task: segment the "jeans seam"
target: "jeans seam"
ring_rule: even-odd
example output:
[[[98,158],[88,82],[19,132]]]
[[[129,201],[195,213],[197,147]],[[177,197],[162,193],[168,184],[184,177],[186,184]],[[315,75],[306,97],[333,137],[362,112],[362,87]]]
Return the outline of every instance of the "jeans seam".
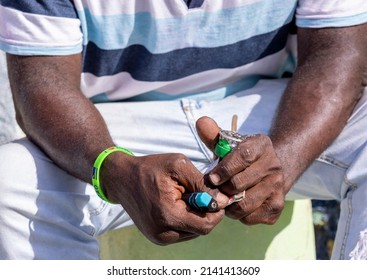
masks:
[[[346,221],[345,231],[340,251],[340,259],[345,259],[346,249],[346,245],[350,231],[351,219],[352,219],[353,211],[353,205],[352,207],[353,201],[353,194],[356,189],[357,189],[357,185],[350,182],[345,176],[344,181],[349,187],[349,190],[347,194],[347,198],[348,214]]]
[[[107,203],[101,200],[101,201],[98,207],[93,209],[89,210],[89,215],[92,216],[96,216],[100,214],[106,209],[107,205]]]
[[[194,105],[196,108],[197,104],[198,103],[194,100],[186,99],[182,99],[181,101],[182,109],[186,117],[189,126],[195,138],[198,145],[205,156],[209,162],[213,162],[213,158],[209,151],[201,140],[198,134],[195,126],[195,122],[196,118],[194,114],[193,109]]]
[[[97,216],[104,212],[107,207],[108,207],[108,203],[104,201],[101,200],[98,206],[98,207],[92,209],[88,211],[90,220],[93,226],[89,233],[89,235],[95,237],[98,233],[100,229],[98,228],[97,230],[97,225],[93,222],[92,218]]]
[[[319,160],[321,160],[338,167],[344,169],[348,169],[349,165],[332,157],[328,155],[321,155],[319,158]]]

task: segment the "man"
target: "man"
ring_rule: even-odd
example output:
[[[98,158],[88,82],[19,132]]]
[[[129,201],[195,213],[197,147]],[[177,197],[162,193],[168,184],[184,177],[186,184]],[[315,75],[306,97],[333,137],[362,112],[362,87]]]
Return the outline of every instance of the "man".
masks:
[[[342,210],[333,258],[361,258],[359,242],[367,225],[367,218],[363,211],[367,195],[365,160],[366,150],[366,97],[364,93],[367,50],[367,5],[365,1],[258,1],[246,0],[210,1],[152,0],[130,1],[55,1],[39,2],[1,0],[0,46],[8,53],[8,68],[18,121],[28,138],[1,147],[0,253],[2,258],[98,258],[98,247],[95,236],[107,230],[134,223],[147,238],[158,244],[168,244],[187,240],[209,233],[221,220],[224,214],[245,224],[275,223],[281,213],[286,194],[341,200]],[[212,152],[218,140],[219,127],[228,128],[232,114],[239,115],[239,134],[252,134],[227,156],[206,176],[202,175],[212,159]],[[189,208],[182,199],[182,193],[208,190],[217,200],[220,211],[201,214]],[[111,204],[100,199],[90,185],[92,169],[99,162],[101,166],[96,191]],[[298,63],[296,71],[291,31],[295,14],[297,27]],[[246,199],[226,207],[229,196],[244,191]],[[127,149],[106,155],[103,151],[116,145]],[[294,72],[291,80],[280,79],[286,72]],[[276,80],[260,80],[266,77]]]

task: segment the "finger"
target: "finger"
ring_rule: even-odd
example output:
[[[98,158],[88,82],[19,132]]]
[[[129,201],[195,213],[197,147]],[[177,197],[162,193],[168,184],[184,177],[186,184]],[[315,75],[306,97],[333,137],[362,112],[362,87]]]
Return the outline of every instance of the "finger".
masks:
[[[262,181],[254,187],[247,190],[246,193],[245,199],[237,203],[233,204],[226,208],[226,215],[233,219],[241,219],[250,214],[260,207],[264,203],[273,196],[278,196],[278,192],[279,193],[284,196],[281,190],[280,181],[274,180],[271,176]]]
[[[264,156],[254,163],[246,168],[242,171],[236,174],[227,181],[220,186],[220,190],[224,193],[228,195],[233,195],[245,191],[261,182],[265,178],[271,175],[273,179],[276,184],[283,184],[283,176],[281,172],[281,167],[277,160],[273,162]]]
[[[248,215],[256,209],[261,206],[261,205],[264,201],[270,197],[270,192],[268,191],[261,191],[257,190],[257,187],[246,191],[246,195],[244,199],[227,207],[226,210],[226,216],[227,216],[232,219],[238,220],[243,218]],[[263,185],[261,183],[257,185],[260,187]]]
[[[207,192],[217,201],[219,209],[224,209],[228,204],[228,197],[219,191],[211,188],[206,184],[206,180],[204,179],[204,175],[194,166],[192,162],[185,158],[185,162],[182,160],[179,161],[181,165],[179,168],[176,168],[176,174],[178,172],[177,181],[180,185],[184,187],[186,193],[201,192]]]
[[[159,245],[166,245],[178,243],[194,239],[200,236],[201,235],[191,233],[189,232],[170,230],[172,231],[165,231],[159,234],[158,235],[154,240],[150,240]]]
[[[200,212],[213,212],[217,211],[226,207],[230,204],[229,197],[228,197],[222,193],[217,189],[209,189],[205,191],[195,192],[186,192],[181,194],[182,200],[184,200],[191,208]]]
[[[192,233],[200,235],[206,235],[210,233],[214,228],[217,225],[221,222],[224,217],[225,213],[224,209],[219,211],[217,212],[205,213],[205,216],[202,217],[196,213],[189,213],[187,216],[188,219],[185,228]],[[199,227],[197,226],[200,225]]]
[[[163,199],[164,203],[161,203],[161,207],[154,211],[156,222],[152,224],[152,229],[147,231],[143,230],[145,225],[142,225],[141,231],[147,233],[146,236],[154,243],[163,245],[175,243],[194,238],[200,235],[206,235],[221,221],[224,215],[224,209],[217,212],[211,213],[198,212],[191,209],[181,198],[181,192],[179,188],[172,188],[167,185],[168,192],[164,195],[168,197]]]
[[[224,218],[224,210],[212,213],[197,212],[190,209],[183,200],[177,199],[176,202],[165,204],[170,206],[165,210],[163,210],[159,213],[157,223],[154,224],[152,229],[148,231],[140,230],[143,232],[147,232],[146,237],[154,243],[163,245],[175,243],[194,238],[200,235],[206,235]]]
[[[217,212],[210,212],[212,213],[204,212],[198,212],[194,210],[189,209],[185,206],[183,200],[181,205],[179,201],[176,206],[181,210],[176,211],[174,219],[167,219],[173,222],[172,223],[171,228],[175,228],[179,231],[188,232],[194,234],[201,235],[205,235],[209,234],[216,225],[220,223],[223,218],[225,213],[223,209]]]
[[[273,224],[278,220],[284,208],[284,196],[279,195],[275,197],[273,197],[261,205],[259,208],[255,209],[252,213],[241,219],[239,220],[243,223],[247,225],[252,225],[259,224],[259,223],[272,225]]]
[[[209,178],[214,185],[220,185],[227,181],[235,175],[240,172],[244,170],[258,160],[262,155],[266,153],[266,148],[270,144],[267,136],[261,135],[255,135],[250,137],[246,140],[242,142],[230,153],[217,164],[209,174]]]
[[[212,151],[214,151],[219,138],[219,133],[220,129],[216,122],[212,119],[208,117],[204,116],[197,120],[196,124],[196,128],[199,136],[203,143]]]
[[[174,159],[167,163],[169,170],[171,178],[180,186],[184,187],[184,192],[194,192],[199,191],[204,186],[203,179],[203,175],[185,155],[181,154],[176,154]]]
[[[207,189],[206,192],[208,192],[212,197],[212,198],[216,200],[218,204],[218,210],[223,209],[224,209],[228,206],[229,202],[229,197],[217,189]]]

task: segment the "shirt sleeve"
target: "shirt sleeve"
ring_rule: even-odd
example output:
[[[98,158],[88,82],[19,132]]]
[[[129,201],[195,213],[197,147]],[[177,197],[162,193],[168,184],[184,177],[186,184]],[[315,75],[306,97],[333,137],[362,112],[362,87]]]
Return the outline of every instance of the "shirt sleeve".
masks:
[[[356,25],[366,23],[367,21],[367,0],[299,0],[296,15],[296,24],[300,27],[316,28],[331,27],[343,27]]]
[[[80,53],[82,49],[83,36],[81,30],[81,24],[72,0],[49,0],[45,1],[13,0],[0,0],[0,49],[6,52],[18,55],[66,55]]]

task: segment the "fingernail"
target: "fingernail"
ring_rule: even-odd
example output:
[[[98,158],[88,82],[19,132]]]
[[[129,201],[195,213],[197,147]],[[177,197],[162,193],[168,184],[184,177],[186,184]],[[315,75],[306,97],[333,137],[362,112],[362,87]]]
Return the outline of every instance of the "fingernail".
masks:
[[[209,177],[212,183],[216,185],[219,184],[219,183],[221,179],[219,175],[214,173],[215,174],[210,174]]]
[[[215,198],[218,204],[218,208],[221,209],[223,209],[229,205],[229,200],[227,196],[221,193],[218,193]]]

